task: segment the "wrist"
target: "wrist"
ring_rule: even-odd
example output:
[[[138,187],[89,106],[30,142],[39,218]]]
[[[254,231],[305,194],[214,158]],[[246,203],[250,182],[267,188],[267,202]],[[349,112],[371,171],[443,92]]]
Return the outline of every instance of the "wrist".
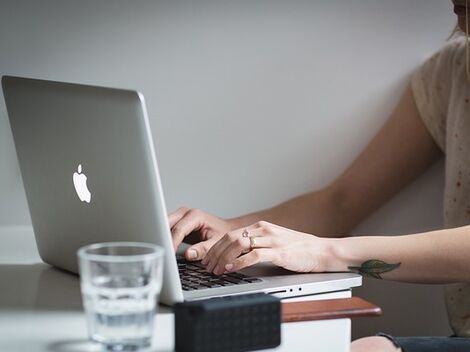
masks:
[[[327,262],[326,260],[327,271],[337,272],[350,271],[349,267],[356,265],[360,262],[360,259],[355,257],[354,252],[354,247],[353,243],[354,238],[345,238],[333,239],[329,238],[324,240],[328,243],[326,243]]]

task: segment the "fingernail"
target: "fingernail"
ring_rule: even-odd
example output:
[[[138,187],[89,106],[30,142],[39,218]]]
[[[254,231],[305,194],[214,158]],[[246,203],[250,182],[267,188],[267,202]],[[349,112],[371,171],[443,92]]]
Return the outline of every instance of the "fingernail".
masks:
[[[225,268],[227,271],[231,271],[233,268],[233,264],[227,264],[226,263]]]
[[[189,249],[186,254],[187,258],[187,259],[192,260],[197,258],[197,252],[195,250],[191,249]]]

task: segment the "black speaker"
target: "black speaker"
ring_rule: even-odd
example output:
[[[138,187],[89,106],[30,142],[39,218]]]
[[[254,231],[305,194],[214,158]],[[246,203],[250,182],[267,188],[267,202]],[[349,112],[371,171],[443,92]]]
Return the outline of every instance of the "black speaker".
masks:
[[[175,318],[175,348],[177,352],[234,352],[249,351],[276,347],[280,345],[281,339],[281,306],[279,298],[263,293],[257,293],[214,298],[189,302],[179,303],[174,306]]]

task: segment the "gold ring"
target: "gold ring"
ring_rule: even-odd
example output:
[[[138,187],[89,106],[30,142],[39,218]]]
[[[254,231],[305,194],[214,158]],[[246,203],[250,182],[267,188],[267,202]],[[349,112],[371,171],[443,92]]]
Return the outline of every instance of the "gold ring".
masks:
[[[245,228],[242,234],[242,237],[248,237],[248,233],[249,234],[247,230]]]
[[[250,243],[250,249],[252,250],[256,248],[256,241],[255,237],[249,237]]]

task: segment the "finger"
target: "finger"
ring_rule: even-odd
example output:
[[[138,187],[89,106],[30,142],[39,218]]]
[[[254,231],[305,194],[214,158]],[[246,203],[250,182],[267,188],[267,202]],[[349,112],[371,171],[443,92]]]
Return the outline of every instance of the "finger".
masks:
[[[215,263],[212,270],[214,274],[219,275],[223,274],[225,271],[225,265],[232,262],[232,261],[243,253],[245,253],[250,250],[250,239],[246,237],[239,236],[226,247],[214,261]]]
[[[238,229],[230,232],[223,236],[209,251],[204,259],[203,258],[202,264],[206,266],[207,271],[212,272],[216,265],[221,254],[233,241],[240,240],[241,237],[249,247],[249,239],[242,235],[244,231],[248,231],[248,236],[257,228],[256,224],[244,228]]]
[[[217,263],[218,259],[219,256],[228,245],[230,245],[231,241],[232,241],[231,237],[234,234],[230,235],[231,234],[227,233],[212,246],[202,261],[202,264],[206,266],[206,270],[211,273]]]
[[[214,266],[213,272],[217,275],[220,275],[224,273],[226,264],[231,263],[238,257],[242,254],[250,250],[257,248],[268,248],[273,247],[274,241],[273,236],[263,236],[260,229],[256,229],[249,232],[249,239],[241,236],[236,239],[237,240],[231,242],[223,251],[219,256],[217,262]]]
[[[169,225],[170,229],[184,216],[189,209],[190,208],[185,207],[181,207],[177,209],[177,210],[170,214],[168,216]]]
[[[175,248],[177,248],[182,241],[183,241],[185,237],[194,231],[198,230],[202,227],[203,221],[199,213],[192,211],[194,210],[189,210],[172,228],[172,236]]]
[[[273,261],[274,255],[274,250],[270,248],[261,248],[259,249],[255,249],[246,254],[239,257],[233,261],[233,263],[226,264],[225,269],[226,271],[231,272],[238,271],[242,269],[253,265],[259,263],[264,262]]]
[[[216,243],[216,240],[217,239],[213,238],[208,240],[200,242],[188,248],[185,252],[185,256],[187,260],[193,261],[202,260],[206,255],[210,248]]]

